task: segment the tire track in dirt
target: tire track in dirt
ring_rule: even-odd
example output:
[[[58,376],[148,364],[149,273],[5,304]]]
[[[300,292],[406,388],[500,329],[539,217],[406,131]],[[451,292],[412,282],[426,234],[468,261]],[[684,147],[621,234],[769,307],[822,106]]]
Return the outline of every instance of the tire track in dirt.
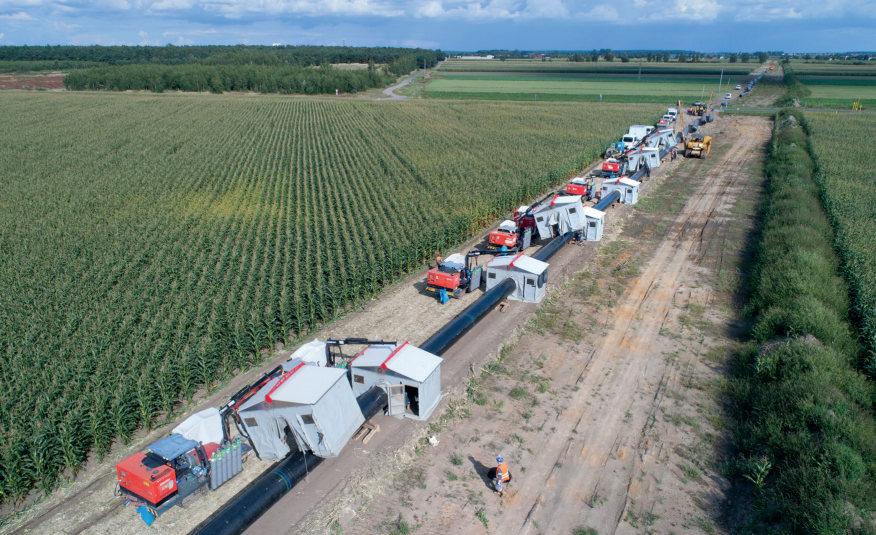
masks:
[[[641,275],[622,298],[613,315],[613,322],[580,384],[581,390],[557,421],[556,429],[540,448],[526,475],[527,483],[505,502],[503,514],[495,520],[495,532],[526,533],[567,533],[582,522],[602,533],[625,532],[624,515],[631,501],[644,497],[653,504],[660,494],[654,484],[642,485],[637,479],[644,469],[656,466],[666,445],[657,437],[649,437],[648,432],[663,399],[667,383],[678,382],[679,367],[669,365],[655,352],[653,343],[671,310],[682,274],[695,261],[697,252],[706,249],[715,233],[709,231],[718,210],[725,203],[744,164],[759,152],[765,139],[762,135],[736,135],[731,145],[709,170],[710,176],[698,189],[672,225],[669,237],[663,241]],[[592,394],[596,390],[608,390],[609,396],[594,403]],[[589,422],[587,429],[575,433],[582,421]],[[591,505],[579,514],[569,514],[582,508],[582,503]],[[706,166],[698,166],[701,173]]]

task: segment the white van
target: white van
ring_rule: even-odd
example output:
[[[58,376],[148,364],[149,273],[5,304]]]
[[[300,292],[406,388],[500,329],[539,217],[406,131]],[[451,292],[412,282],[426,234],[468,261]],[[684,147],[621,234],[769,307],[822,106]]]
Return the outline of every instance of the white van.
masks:
[[[624,149],[627,150],[634,146],[652,131],[654,130],[654,126],[644,125],[632,125],[629,129],[628,133],[623,136],[622,140],[624,145]]]
[[[665,115],[668,115],[675,119],[677,118],[678,112],[677,108],[672,107],[668,108]]]

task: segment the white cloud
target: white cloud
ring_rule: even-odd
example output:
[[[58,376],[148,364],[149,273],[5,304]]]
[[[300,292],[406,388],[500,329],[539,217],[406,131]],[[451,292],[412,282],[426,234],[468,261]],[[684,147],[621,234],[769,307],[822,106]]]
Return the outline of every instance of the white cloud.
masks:
[[[476,20],[538,19],[547,19],[564,18],[570,16],[566,0],[489,0],[485,1],[469,0],[428,0],[419,4],[412,14],[419,17]]]
[[[198,7],[208,12],[215,12],[230,18],[237,18],[247,15],[261,14],[268,15],[294,14],[298,15],[321,16],[331,15],[342,16],[378,16],[385,17],[400,16],[405,13],[404,9],[389,2],[377,0],[226,0],[202,0],[198,2]]]
[[[569,16],[569,10],[562,0],[528,0],[526,6],[526,13],[535,18],[564,18]]]
[[[420,5],[417,9],[415,13],[416,16],[431,18],[438,17],[444,14],[444,9],[440,0],[430,0]]]
[[[720,10],[721,9],[716,0],[675,0],[675,11],[680,17],[700,21],[712,21],[716,19]]]
[[[193,8],[196,4],[195,0],[159,0],[149,5],[150,9],[158,11],[169,10],[185,10]]]
[[[594,6],[587,11],[576,14],[577,18],[587,21],[612,22],[620,20],[620,16],[616,8],[613,6],[605,4],[600,4]]]
[[[0,20],[4,21],[15,22],[31,21],[33,18],[30,14],[24,11],[16,11],[18,12],[4,13],[0,13]]]

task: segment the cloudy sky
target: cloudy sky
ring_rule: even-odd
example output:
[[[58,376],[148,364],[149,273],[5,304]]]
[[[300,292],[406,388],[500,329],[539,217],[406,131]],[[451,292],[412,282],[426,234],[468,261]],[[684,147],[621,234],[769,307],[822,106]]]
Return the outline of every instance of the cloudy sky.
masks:
[[[876,0],[633,0],[619,1],[593,0],[313,0],[0,0],[0,44],[233,44],[323,44],[419,46],[449,50],[469,50],[491,48],[548,49],[611,49],[673,48],[709,51],[740,50],[829,51],[876,50]]]

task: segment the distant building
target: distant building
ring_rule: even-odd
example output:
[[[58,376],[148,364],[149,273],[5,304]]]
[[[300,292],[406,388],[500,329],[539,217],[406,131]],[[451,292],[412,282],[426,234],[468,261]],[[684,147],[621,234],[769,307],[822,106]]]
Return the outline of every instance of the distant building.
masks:
[[[461,55],[456,57],[457,59],[466,60],[490,60],[494,59],[494,55],[486,55],[482,56],[478,55]]]

